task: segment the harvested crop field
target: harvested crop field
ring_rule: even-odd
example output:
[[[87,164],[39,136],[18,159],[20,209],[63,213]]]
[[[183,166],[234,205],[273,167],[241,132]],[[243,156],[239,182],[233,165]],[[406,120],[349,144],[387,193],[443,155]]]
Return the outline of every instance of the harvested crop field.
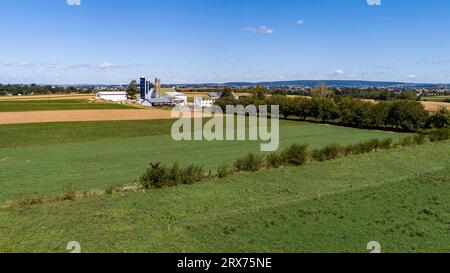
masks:
[[[0,96],[0,101],[24,101],[45,100],[49,100],[47,99],[56,100],[78,100],[83,99],[87,100],[91,99],[95,99],[95,95],[91,94],[60,94],[62,95],[57,94],[54,94],[50,95],[39,95],[17,96]]]
[[[123,110],[84,110],[62,111],[45,111],[23,112],[6,112],[0,113],[0,124],[15,124],[34,123],[57,122],[88,121],[99,121],[132,120],[143,120],[166,119],[171,119],[171,111],[156,109],[125,109]]]
[[[437,111],[441,108],[445,108],[449,110],[450,110],[450,103],[442,102],[422,101],[424,102],[420,102],[426,107],[424,108],[428,111],[434,112]]]

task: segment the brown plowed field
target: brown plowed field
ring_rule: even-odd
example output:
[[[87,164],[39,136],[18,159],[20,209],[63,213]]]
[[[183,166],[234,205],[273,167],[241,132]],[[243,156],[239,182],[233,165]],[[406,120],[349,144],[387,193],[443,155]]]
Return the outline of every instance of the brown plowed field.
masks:
[[[164,119],[171,119],[171,111],[156,109],[136,110],[132,109],[130,110],[124,109],[126,110],[84,110],[62,111],[45,111],[23,112],[6,112],[0,113],[0,124],[13,124],[34,123],[57,122],[80,121],[103,121],[126,120],[141,120]]]

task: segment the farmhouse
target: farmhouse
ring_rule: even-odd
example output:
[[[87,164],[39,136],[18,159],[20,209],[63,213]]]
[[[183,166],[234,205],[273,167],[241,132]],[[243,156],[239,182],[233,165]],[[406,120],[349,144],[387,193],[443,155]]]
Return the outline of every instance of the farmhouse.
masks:
[[[103,92],[98,92],[96,95],[96,99],[99,100],[105,100],[117,102],[127,101],[127,93],[124,91],[107,91]]]

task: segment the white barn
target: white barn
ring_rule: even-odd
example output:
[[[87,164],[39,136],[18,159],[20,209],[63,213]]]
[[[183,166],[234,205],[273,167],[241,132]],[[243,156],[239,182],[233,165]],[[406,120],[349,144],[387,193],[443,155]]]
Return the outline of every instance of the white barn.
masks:
[[[109,91],[107,92],[98,92],[96,95],[96,99],[99,100],[105,100],[117,102],[128,101],[127,94],[125,91]]]
[[[182,105],[186,105],[188,101],[187,95],[183,93],[175,92],[167,92],[165,96],[163,96],[174,101],[178,104]]]

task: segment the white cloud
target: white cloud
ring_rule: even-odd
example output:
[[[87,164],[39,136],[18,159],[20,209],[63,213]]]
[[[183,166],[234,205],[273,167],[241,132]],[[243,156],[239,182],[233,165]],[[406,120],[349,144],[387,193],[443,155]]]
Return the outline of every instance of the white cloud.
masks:
[[[299,19],[296,23],[297,25],[301,25],[305,24],[305,21],[303,19]]]
[[[81,4],[81,0],[66,0],[67,4],[67,5],[72,6],[80,6]]]
[[[120,65],[113,64],[108,62],[103,62],[105,63],[97,64],[91,64],[87,63],[81,64],[73,64],[67,65],[63,68],[66,69],[86,69],[98,71],[106,70],[111,69],[130,69],[140,67],[142,67],[142,64],[137,63]]]
[[[381,6],[382,4],[382,0],[366,0],[368,5],[371,6]]]
[[[267,26],[262,26],[258,29],[254,27],[247,27],[243,29],[244,31],[254,33],[258,33],[262,35],[266,35],[271,34],[274,32],[273,28],[271,28]]]
[[[37,65],[35,64],[26,62],[22,62],[18,65],[21,67],[31,68]]]
[[[345,74],[345,73],[346,72],[341,69],[336,69],[333,74],[336,76],[341,76]]]
[[[417,79],[418,77],[418,76],[414,74],[411,74],[407,76],[406,79],[411,80]]]
[[[111,63],[106,62],[101,64],[97,67],[100,69],[109,69],[114,67],[115,66]]]
[[[271,34],[275,31],[271,28],[266,26],[261,26],[259,30],[259,33],[262,34]]]

